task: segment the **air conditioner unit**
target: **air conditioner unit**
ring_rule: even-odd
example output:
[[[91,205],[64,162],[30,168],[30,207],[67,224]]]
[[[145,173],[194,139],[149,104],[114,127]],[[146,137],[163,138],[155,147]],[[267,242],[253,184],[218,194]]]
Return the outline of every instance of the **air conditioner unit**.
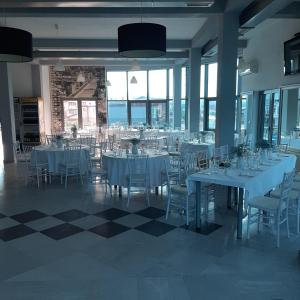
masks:
[[[246,75],[258,73],[258,63],[255,61],[248,62],[244,61],[245,60],[241,58],[239,61],[238,67],[238,71],[240,76],[244,76]]]

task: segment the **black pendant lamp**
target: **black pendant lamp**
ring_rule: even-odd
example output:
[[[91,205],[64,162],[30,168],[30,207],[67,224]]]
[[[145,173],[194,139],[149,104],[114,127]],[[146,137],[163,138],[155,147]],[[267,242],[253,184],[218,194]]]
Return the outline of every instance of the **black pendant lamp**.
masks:
[[[162,56],[166,54],[166,27],[159,24],[151,23],[133,23],[120,26],[118,29],[118,50],[120,55],[125,57],[132,58],[147,58],[158,57]]]
[[[7,27],[0,27],[0,41],[1,39],[0,48],[0,62],[10,62],[14,63],[27,62],[32,61],[33,57],[32,56],[32,33],[19,29]]]

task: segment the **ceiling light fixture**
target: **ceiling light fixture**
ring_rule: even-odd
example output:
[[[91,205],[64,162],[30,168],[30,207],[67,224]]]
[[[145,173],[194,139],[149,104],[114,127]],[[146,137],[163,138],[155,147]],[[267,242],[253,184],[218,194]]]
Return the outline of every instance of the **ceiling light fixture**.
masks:
[[[141,69],[141,68],[137,60],[135,59],[134,59],[131,66],[130,71],[140,71]]]
[[[124,57],[133,58],[145,58],[158,57],[162,56],[166,54],[166,27],[162,25],[153,23],[142,23],[142,3],[141,1],[141,22],[128,24],[123,25],[118,28],[118,50],[120,55]]]
[[[130,84],[137,84],[138,83],[136,78],[137,77],[133,76],[130,81]]]
[[[0,37],[1,41],[0,46],[0,62],[9,62],[16,63],[29,62],[33,60],[32,51],[32,35],[30,32],[15,28],[7,27],[0,27]]]
[[[65,67],[61,61],[62,60],[57,60],[59,61],[55,64],[54,69],[54,71],[58,71],[61,72],[65,71]]]
[[[85,82],[85,78],[82,72],[80,71],[77,77],[77,82],[81,83]]]

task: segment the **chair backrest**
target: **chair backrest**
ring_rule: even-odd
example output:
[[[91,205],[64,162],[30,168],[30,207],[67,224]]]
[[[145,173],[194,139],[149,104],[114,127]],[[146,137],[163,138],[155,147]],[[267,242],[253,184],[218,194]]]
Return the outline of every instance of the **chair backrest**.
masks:
[[[46,135],[46,143],[49,145],[53,144],[56,138],[55,139],[55,135]]]
[[[288,144],[280,144],[278,145],[278,149],[281,153],[282,152],[286,153],[288,149]]]
[[[65,165],[79,165],[80,163],[81,149],[81,145],[71,145],[73,146],[68,146],[64,148],[64,161]]]
[[[129,179],[131,183],[134,183],[134,179],[138,177],[139,183],[143,178],[145,182],[147,181],[148,173],[148,166],[149,156],[147,155],[136,155],[128,154],[127,157],[127,163],[128,173]]]
[[[214,150],[214,155],[213,155],[215,160],[218,161],[223,161],[227,159],[229,159],[229,149],[228,145],[222,145],[224,146],[216,147]]]
[[[200,170],[206,169],[209,168],[209,159],[208,152],[206,151],[200,151],[196,154],[197,160],[197,165]]]
[[[80,136],[80,144],[89,146],[97,144],[96,143],[96,138],[95,138],[91,135],[86,135],[84,136]]]
[[[197,164],[196,153],[186,152],[181,154],[181,159],[180,157],[181,162],[181,166],[182,166],[184,171],[183,173],[185,177],[196,172],[197,172]]]
[[[294,178],[295,174],[295,170],[292,171],[284,174],[284,177],[282,182],[280,186],[280,202],[281,200],[280,206],[283,207],[283,206],[287,208],[288,208],[289,195],[292,188]]]

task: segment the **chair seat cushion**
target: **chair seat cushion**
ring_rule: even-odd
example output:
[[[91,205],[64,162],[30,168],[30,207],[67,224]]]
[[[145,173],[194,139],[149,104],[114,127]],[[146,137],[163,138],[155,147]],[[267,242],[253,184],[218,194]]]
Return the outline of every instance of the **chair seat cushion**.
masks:
[[[250,200],[249,199],[248,205],[255,208],[263,210],[269,210],[274,211],[278,209],[279,209],[280,201],[280,199],[278,198],[272,197],[274,198],[270,197],[260,196],[262,197],[256,197]]]

